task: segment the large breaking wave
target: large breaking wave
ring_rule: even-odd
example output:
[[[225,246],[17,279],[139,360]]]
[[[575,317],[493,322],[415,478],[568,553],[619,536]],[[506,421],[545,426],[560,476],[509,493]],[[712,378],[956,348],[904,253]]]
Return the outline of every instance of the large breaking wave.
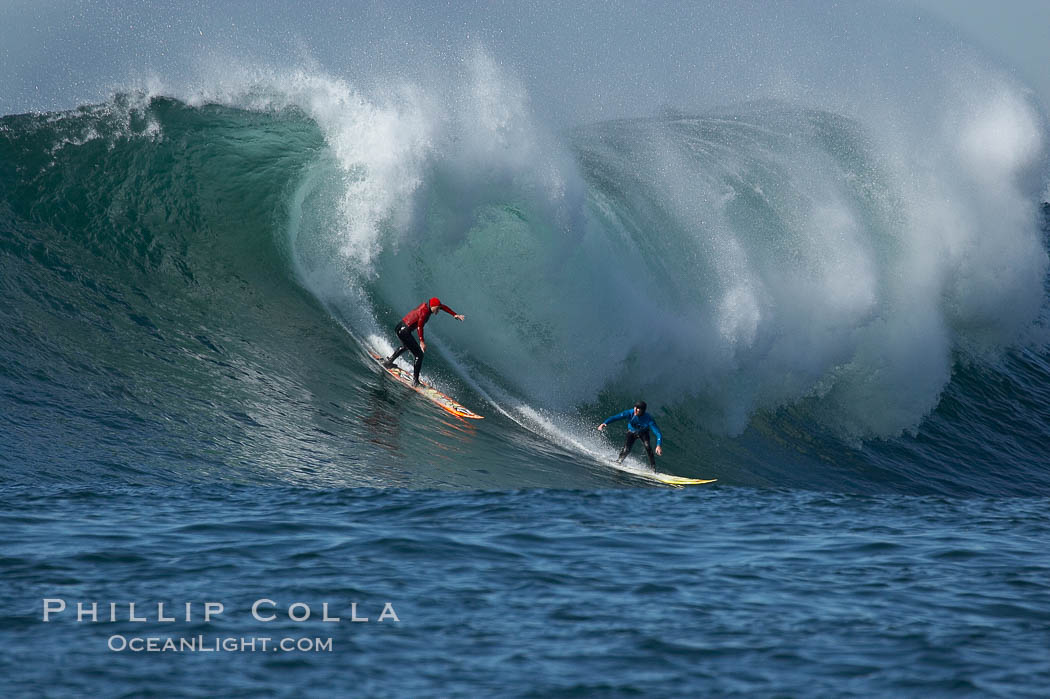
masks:
[[[591,454],[601,451],[593,421],[643,396],[669,426],[680,453],[736,465],[765,458],[754,440],[817,456],[845,445],[886,444],[945,418],[941,397],[977,404],[1006,374],[1014,387],[993,400],[1007,412],[1015,388],[1045,380],[1043,324],[1047,262],[1038,204],[1046,183],[1045,119],[1022,85],[973,59],[931,64],[920,78],[877,76],[864,100],[832,86],[817,97],[787,80],[763,98],[692,111],[652,108],[655,116],[588,121],[569,127],[549,118],[522,77],[483,47],[468,48],[447,74],[356,83],[314,67],[288,71],[231,68],[222,80],[176,88],[160,84],[73,111],[5,117],[2,123],[6,274],[8,362],[15,387],[47,366],[90,402],[79,367],[119,375],[146,433],[165,430],[155,397],[175,375],[174,401],[216,409],[222,398],[257,408],[222,412],[265,427],[246,443],[230,438],[248,459],[284,451],[299,455],[288,434],[308,422],[311,400],[299,397],[304,380],[313,394],[339,367],[301,367],[304,335],[321,344],[328,359],[353,357],[355,377],[370,374],[359,343],[389,349],[392,324],[422,298],[438,295],[469,320],[434,325],[429,366],[435,377],[537,436]],[[1034,347],[1034,359],[1016,376],[1010,347]],[[946,419],[963,436],[990,417]],[[1042,435],[1038,409],[1023,430]],[[325,319],[334,318],[353,340],[332,333]],[[958,436],[944,438],[940,455],[951,453]],[[305,411],[295,420],[282,413],[291,403]],[[106,352],[78,348],[86,337]]]

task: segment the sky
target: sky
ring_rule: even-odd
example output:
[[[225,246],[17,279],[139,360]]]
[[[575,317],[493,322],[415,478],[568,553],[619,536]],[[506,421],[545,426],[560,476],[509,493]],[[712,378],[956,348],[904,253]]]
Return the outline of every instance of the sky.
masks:
[[[536,54],[548,50],[527,40],[544,32],[566,66],[574,67],[605,60],[604,70],[591,75],[595,95],[609,100],[659,74],[658,66],[646,65],[653,45],[666,56],[692,55],[690,66],[668,65],[668,75],[677,70],[690,80],[679,92],[715,92],[723,81],[703,81],[704,71],[726,53],[703,53],[712,32],[742,32],[731,49],[758,62],[770,62],[768,37],[750,41],[741,25],[763,15],[778,16],[785,35],[790,35],[793,20],[802,13],[829,15],[824,32],[835,33],[834,18],[855,10],[869,13],[881,3],[868,0],[766,2],[762,0],[701,3],[688,1],[616,2],[521,0],[453,0],[441,4],[423,0],[302,0],[296,3],[275,3],[265,12],[252,0],[0,0],[0,115],[32,110],[68,109],[81,103],[101,101],[146,63],[186,70],[194,55],[220,44],[231,53],[275,55],[279,49],[291,54],[298,45],[327,68],[407,60],[425,64],[430,58],[415,39],[422,34],[502,42],[512,60],[550,70]],[[1050,0],[884,0],[883,5],[899,5],[916,16],[943,24],[996,57],[1034,90],[1045,112],[1050,114]],[[552,82],[577,90],[568,71],[526,81],[540,89]],[[584,33],[597,43],[569,49]],[[667,37],[654,36],[661,26],[676,26]],[[635,15],[639,20],[624,24],[624,15]],[[693,38],[689,25],[700,27]]]
[[[1050,0],[904,0],[904,4],[912,5],[920,12],[927,12],[948,24],[970,39],[1015,68],[1018,76],[1036,91],[1046,112],[1050,112]]]

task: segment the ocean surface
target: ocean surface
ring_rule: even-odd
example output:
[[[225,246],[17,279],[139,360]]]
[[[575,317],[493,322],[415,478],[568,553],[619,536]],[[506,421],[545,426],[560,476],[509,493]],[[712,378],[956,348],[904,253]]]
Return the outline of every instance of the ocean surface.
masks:
[[[999,69],[923,34],[938,61],[896,79],[894,59],[856,61],[876,78],[859,102],[846,67],[828,68],[826,94],[778,78],[775,90],[701,106],[647,103],[629,113],[548,122],[542,106],[552,98],[494,42],[466,45],[446,80],[356,81],[324,66],[261,69],[177,86],[155,76],[72,107],[0,115],[0,693],[4,696],[1045,696],[1050,682],[1050,215],[1046,116],[1029,91]],[[432,295],[467,317],[430,319],[423,377],[486,418],[458,420],[388,378],[367,354],[392,351],[397,320]],[[644,398],[664,435],[659,472],[717,481],[682,489],[652,479],[640,448],[617,468],[624,423],[596,424]]]

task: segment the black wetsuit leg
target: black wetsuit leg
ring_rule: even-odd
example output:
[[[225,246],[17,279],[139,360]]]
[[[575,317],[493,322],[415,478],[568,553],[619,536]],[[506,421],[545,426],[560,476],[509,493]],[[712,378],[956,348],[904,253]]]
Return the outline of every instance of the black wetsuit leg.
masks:
[[[646,451],[649,460],[650,466],[655,468],[655,458],[650,441],[650,431],[648,429],[635,433],[628,431],[623,448],[622,448],[617,461],[622,462],[631,451],[636,440],[641,439]]]
[[[424,354],[418,343],[411,329],[402,322],[399,322],[394,331],[401,342],[401,346],[386,361],[391,364],[406,350],[411,351],[415,358],[414,367],[414,381],[418,384],[420,371],[422,364]]]
[[[648,458],[650,466],[655,469],[655,456],[650,441],[650,431],[647,429],[640,432],[639,436],[645,448]]]

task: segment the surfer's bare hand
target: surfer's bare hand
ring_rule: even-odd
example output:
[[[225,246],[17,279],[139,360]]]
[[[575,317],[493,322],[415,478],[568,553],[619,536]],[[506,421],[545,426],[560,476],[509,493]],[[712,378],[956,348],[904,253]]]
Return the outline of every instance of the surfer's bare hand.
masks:
[[[454,316],[457,320],[461,321],[465,320],[465,315],[463,314],[458,314]]]
[[[602,423],[597,426],[598,431],[604,431],[606,424],[604,423]]]
[[[425,352],[426,351],[426,347],[425,342],[421,341],[419,343],[421,351]]]
[[[655,449],[655,454],[658,456],[662,456],[662,449],[660,445],[657,445]]]

